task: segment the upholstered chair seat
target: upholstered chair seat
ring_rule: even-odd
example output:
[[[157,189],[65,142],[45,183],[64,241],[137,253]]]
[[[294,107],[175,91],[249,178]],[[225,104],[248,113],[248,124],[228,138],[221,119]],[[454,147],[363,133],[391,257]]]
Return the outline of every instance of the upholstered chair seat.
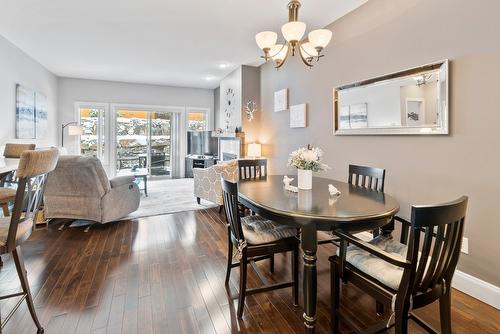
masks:
[[[16,236],[16,244],[20,243],[30,235],[33,228],[33,219],[28,219],[18,224]],[[0,248],[4,247],[7,243],[8,233],[11,221],[11,217],[0,217]],[[4,253],[1,250],[0,253]]]
[[[403,273],[403,268],[391,264],[386,261],[367,252],[354,245],[347,246],[346,257],[346,261],[357,269],[364,273],[369,275],[388,287],[397,290],[401,281]],[[401,243],[389,236],[380,235],[367,242],[402,261],[406,260],[407,252],[407,245]],[[424,272],[424,274],[427,270],[427,266]]]
[[[241,217],[241,223],[243,232],[246,240],[249,244],[256,245],[274,242],[283,239],[293,237],[297,235],[297,229],[284,225],[279,224],[273,221],[269,220],[257,215],[249,215],[251,216]]]
[[[15,198],[16,193],[16,189],[8,188],[0,188],[0,203],[9,202],[14,200]]]

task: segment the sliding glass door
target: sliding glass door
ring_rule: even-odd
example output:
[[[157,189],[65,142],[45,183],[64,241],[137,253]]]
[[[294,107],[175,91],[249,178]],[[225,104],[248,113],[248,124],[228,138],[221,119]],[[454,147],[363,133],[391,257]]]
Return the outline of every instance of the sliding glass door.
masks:
[[[143,169],[153,176],[172,176],[172,129],[174,121],[173,113],[141,110],[120,109],[116,109],[116,126],[115,130],[116,144],[115,150],[116,168],[116,172],[119,173],[125,170],[132,170]]]

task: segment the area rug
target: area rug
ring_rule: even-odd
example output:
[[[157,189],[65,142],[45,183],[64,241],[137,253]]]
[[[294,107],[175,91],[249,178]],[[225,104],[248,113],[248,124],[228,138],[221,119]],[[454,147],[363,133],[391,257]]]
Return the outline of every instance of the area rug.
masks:
[[[210,208],[218,206],[210,202],[202,200],[201,205],[197,204],[196,199],[193,194],[193,178],[177,179],[168,179],[162,178],[160,179],[148,179],[148,196],[144,196],[144,191],[141,190],[141,200],[139,209],[123,219],[134,219],[144,217],[160,215],[184,211],[190,211]],[[140,184],[141,189],[144,186]]]

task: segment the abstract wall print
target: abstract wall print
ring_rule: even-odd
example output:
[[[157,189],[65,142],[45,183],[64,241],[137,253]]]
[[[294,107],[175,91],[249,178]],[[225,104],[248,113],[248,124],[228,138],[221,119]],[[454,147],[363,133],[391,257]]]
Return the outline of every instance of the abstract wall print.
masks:
[[[422,98],[406,98],[406,122],[407,126],[420,126],[425,124],[425,100]]]
[[[16,138],[21,139],[32,139],[36,138],[35,117],[35,94],[34,90],[25,87],[21,85],[17,84],[16,87]]]
[[[36,92],[35,93],[35,137],[38,139],[45,139],[47,132],[48,121],[47,102],[47,97],[43,94]]]
[[[349,107],[349,113],[350,127],[354,129],[357,128],[367,128],[368,126],[368,116],[367,103],[360,103],[358,104],[351,104]]]
[[[307,126],[306,122],[307,114],[307,105],[305,104],[301,104],[297,105],[294,105],[290,107],[290,128],[303,128]]]
[[[339,109],[339,129],[348,129],[352,126],[350,126],[350,120],[349,107],[348,105],[346,106],[341,106]]]
[[[281,89],[283,90],[276,91],[274,94],[274,111],[276,112],[283,111],[288,109],[288,89]]]

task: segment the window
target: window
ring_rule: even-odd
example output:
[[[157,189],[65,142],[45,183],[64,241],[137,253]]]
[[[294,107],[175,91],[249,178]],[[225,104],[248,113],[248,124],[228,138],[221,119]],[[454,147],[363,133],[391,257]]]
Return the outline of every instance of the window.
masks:
[[[208,126],[207,111],[201,110],[203,111],[188,111],[188,115],[187,120],[188,120],[187,129],[189,131],[200,131],[207,130]]]
[[[80,123],[83,129],[83,133],[80,138],[80,154],[84,156],[89,156],[98,158],[105,161],[105,124],[104,120],[105,114],[105,108],[98,106],[80,106],[78,110],[80,118]]]

